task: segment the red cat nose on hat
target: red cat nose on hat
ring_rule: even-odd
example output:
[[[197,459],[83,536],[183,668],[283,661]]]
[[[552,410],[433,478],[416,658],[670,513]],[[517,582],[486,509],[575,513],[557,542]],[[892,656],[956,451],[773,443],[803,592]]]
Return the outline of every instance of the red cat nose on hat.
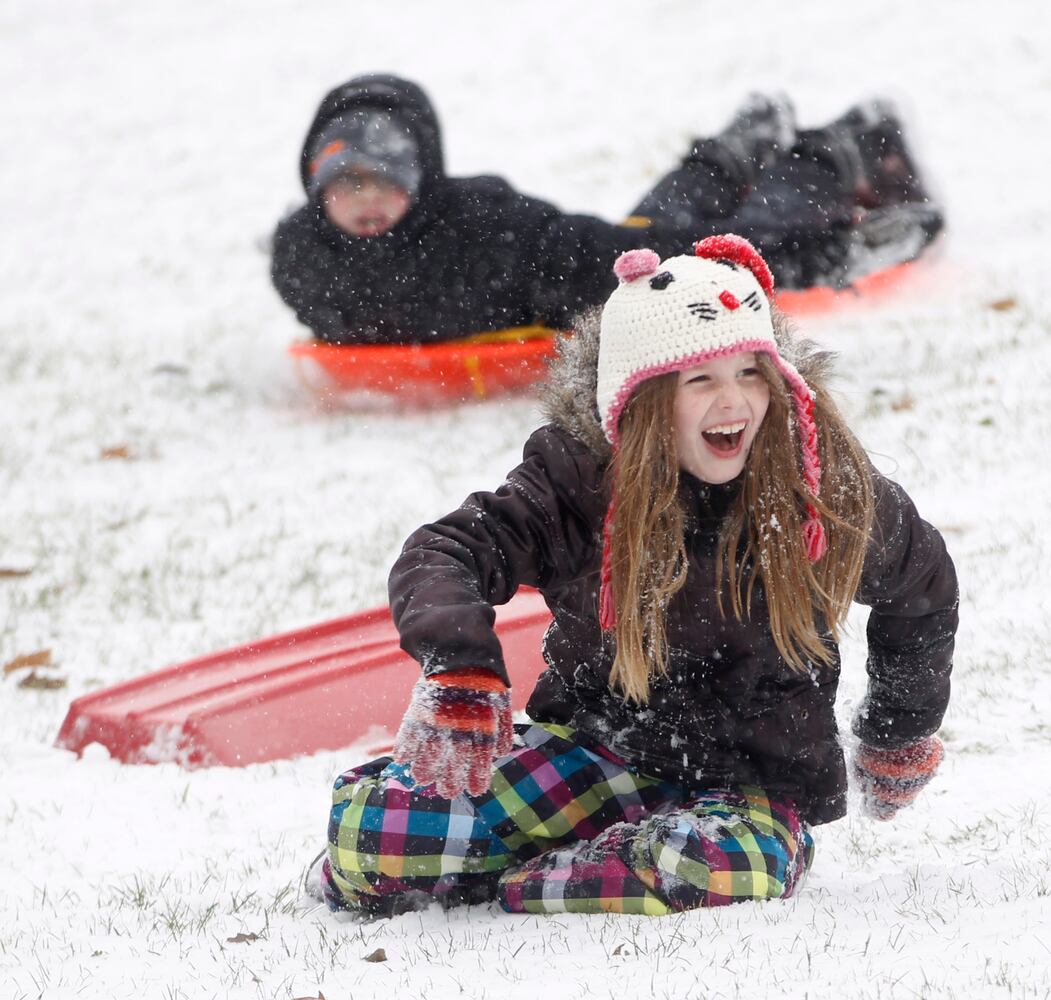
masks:
[[[719,294],[719,299],[726,308],[732,311],[738,309],[740,306],[740,302],[734,294],[728,290],[725,290]]]

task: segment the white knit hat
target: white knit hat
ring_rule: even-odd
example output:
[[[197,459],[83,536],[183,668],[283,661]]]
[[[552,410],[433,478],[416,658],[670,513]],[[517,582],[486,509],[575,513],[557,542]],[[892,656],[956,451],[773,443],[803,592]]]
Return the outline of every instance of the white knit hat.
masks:
[[[693,367],[714,358],[747,351],[766,354],[784,377],[793,399],[805,482],[815,497],[819,494],[821,473],[811,390],[797,370],[779,355],[773,331],[770,299],[773,292],[773,276],[759,252],[742,236],[712,236],[695,245],[695,256],[676,256],[662,263],[655,252],[644,248],[623,253],[613,266],[620,283],[608,299],[601,317],[596,399],[603,430],[616,451],[619,443],[619,421],[624,408],[641,382],[656,376]],[[818,510],[808,502],[803,530],[806,550],[811,561],[821,558],[827,546]],[[602,579],[603,593],[601,617],[606,628],[613,622],[608,555],[608,536],[615,499],[607,514]]]

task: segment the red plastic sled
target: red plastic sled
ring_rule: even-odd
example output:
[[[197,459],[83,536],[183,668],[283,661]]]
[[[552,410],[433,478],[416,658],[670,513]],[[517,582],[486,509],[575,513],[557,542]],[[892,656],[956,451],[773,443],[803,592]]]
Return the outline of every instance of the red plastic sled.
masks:
[[[524,389],[541,380],[555,351],[554,331],[539,325],[482,334],[456,341],[430,345],[333,345],[314,340],[293,343],[289,348],[304,383],[317,392],[372,392],[409,399],[415,405],[479,399]],[[904,263],[871,273],[843,290],[820,286],[777,293],[777,306],[791,315],[812,315],[830,311],[847,303],[878,300],[896,287],[913,263]]]
[[[219,765],[240,766],[363,743],[370,755],[389,748],[421,671],[417,663],[401,651],[388,608],[379,608],[167,667],[73,701],[55,743],[78,754],[93,741],[105,746],[113,758],[129,763],[175,762],[187,767]],[[541,652],[542,637],[552,617],[538,591],[523,588],[507,605],[496,608],[496,624],[511,681],[514,709],[522,709],[545,665]]]

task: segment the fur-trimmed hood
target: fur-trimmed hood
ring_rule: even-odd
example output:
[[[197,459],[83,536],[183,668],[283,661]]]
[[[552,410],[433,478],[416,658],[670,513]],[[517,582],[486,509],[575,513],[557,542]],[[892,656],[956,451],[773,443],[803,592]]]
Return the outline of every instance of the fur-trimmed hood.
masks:
[[[557,425],[585,444],[603,463],[609,460],[611,450],[601,428],[596,399],[598,355],[599,351],[601,308],[597,307],[581,315],[570,332],[559,336],[557,345],[558,353],[550,366],[548,376],[542,388],[543,411],[547,420]]]

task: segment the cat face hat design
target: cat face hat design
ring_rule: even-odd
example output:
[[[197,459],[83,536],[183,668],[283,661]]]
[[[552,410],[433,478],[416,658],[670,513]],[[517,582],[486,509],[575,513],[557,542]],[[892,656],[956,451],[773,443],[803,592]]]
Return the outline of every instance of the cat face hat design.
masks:
[[[618,258],[613,269],[621,283],[608,299],[601,316],[597,401],[604,434],[613,445],[617,443],[621,412],[641,382],[656,375],[686,369],[713,358],[745,351],[767,353],[793,390],[809,398],[811,392],[795,368],[780,357],[774,337],[770,303],[774,278],[762,257],[746,239],[732,235],[710,237],[695,245],[695,256],[677,256],[662,262],[654,251],[646,249],[629,251]]]

